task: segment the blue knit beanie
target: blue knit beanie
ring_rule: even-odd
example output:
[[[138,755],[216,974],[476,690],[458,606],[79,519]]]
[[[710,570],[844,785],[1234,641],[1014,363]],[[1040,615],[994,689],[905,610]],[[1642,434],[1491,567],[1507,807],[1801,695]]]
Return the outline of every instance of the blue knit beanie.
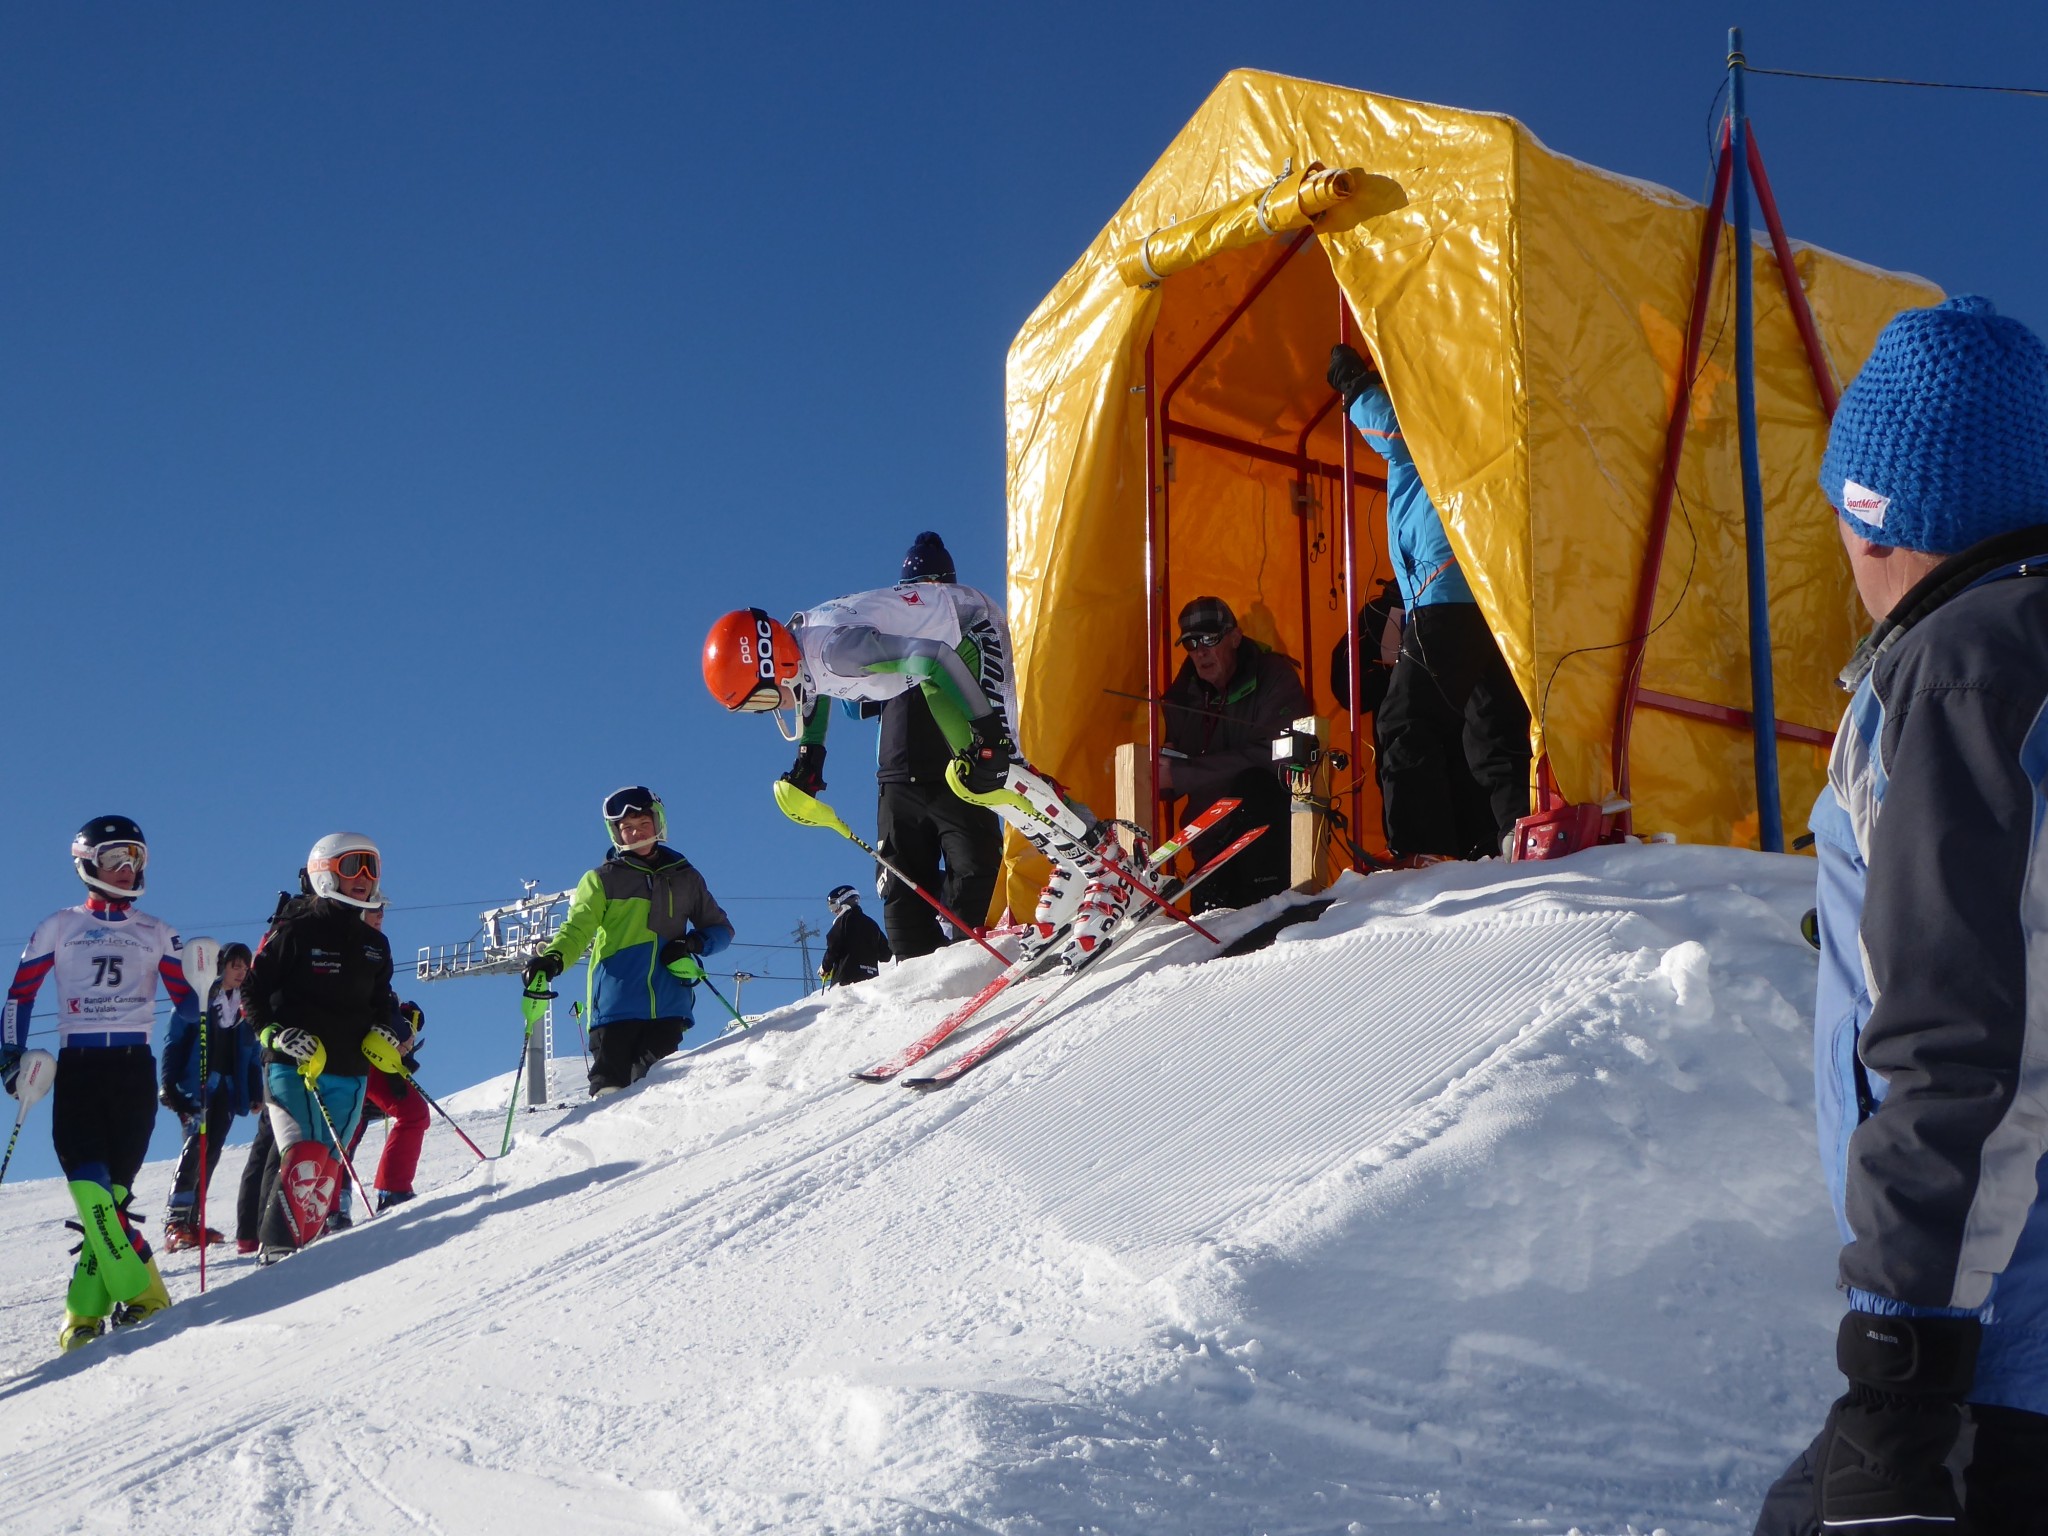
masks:
[[[956,580],[954,561],[937,532],[925,531],[917,535],[902,564],[899,584],[929,581],[952,583]]]
[[[1997,314],[1989,299],[1962,294],[1934,307],[1903,311],[1884,328],[1868,361],[1840,398],[1820,473],[1822,491],[1855,532],[1872,543],[1942,554],[1953,554],[1997,534],[2048,521],[2048,346],[2022,322]]]

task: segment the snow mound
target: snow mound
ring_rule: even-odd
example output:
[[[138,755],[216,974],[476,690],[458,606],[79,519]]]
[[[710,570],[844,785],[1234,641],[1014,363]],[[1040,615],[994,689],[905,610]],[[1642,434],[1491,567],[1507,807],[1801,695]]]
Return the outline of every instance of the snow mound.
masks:
[[[1612,849],[1545,866],[1459,866],[1342,882],[1328,910],[1241,959],[1157,923],[1111,954],[1043,1032],[932,1096],[849,1080],[981,985],[993,963],[966,945],[789,1009],[667,1064],[626,1095],[519,1117],[512,1153],[485,1166],[437,1127],[417,1202],[266,1271],[216,1259],[208,1295],[194,1295],[192,1255],[170,1261],[173,1313],[75,1356],[50,1359],[64,1267],[63,1192],[53,1181],[8,1190],[0,1217],[0,1342],[20,1373],[0,1391],[0,1421],[11,1439],[10,1530],[493,1531],[608,1531],[1071,1532],[1747,1531],[1761,1489],[1816,1425],[1831,1388],[1833,1226],[1816,1175],[1809,1079],[1813,956],[1796,929],[1813,890],[1811,862],[1707,849]],[[487,1148],[497,1144],[509,1078],[443,1098]],[[1284,898],[1216,924],[1226,940],[1277,914]],[[145,1208],[169,1174],[148,1169]]]

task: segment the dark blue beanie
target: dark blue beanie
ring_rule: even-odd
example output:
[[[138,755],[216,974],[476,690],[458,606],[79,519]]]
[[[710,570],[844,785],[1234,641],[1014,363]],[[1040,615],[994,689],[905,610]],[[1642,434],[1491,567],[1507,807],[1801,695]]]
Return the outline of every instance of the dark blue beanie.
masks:
[[[1820,473],[1822,491],[1855,532],[1872,543],[1942,554],[1955,553],[1997,534],[2048,521],[2048,345],[2020,321],[1997,314],[1989,299],[1962,294],[1934,307],[1903,311],[1884,328],[1869,359],[1839,400]]]
[[[954,561],[937,532],[926,531],[918,534],[903,561],[898,584],[925,581],[952,583],[956,581]]]

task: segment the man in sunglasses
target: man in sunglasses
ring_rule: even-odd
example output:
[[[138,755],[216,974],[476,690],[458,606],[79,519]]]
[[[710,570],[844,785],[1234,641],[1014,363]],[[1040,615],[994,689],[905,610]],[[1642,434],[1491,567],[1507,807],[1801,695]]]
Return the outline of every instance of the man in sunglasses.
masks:
[[[0,1017],[0,1083],[13,1095],[36,997],[44,980],[54,978],[58,1050],[51,1134],[78,1213],[83,1237],[67,1294],[60,1346],[72,1350],[99,1336],[110,1317],[115,1326],[140,1320],[171,1305],[151,1250],[129,1216],[130,1189],[147,1151],[156,1116],[156,1065],[152,1048],[155,996],[160,983],[173,1002],[176,1027],[196,1028],[201,1002],[183,974],[180,937],[166,923],[137,909],[148,855],[141,829],[129,818],[109,815],[86,822],[70,844],[74,868],[90,893],[83,904],[56,912],[38,926],[26,946]]]
[[[289,1254],[322,1233],[347,1175],[341,1160],[361,1114],[371,1065],[365,1046],[396,1058],[403,1045],[391,1028],[394,1008],[393,964],[387,939],[368,918],[385,906],[378,846],[361,834],[333,833],[314,844],[301,877],[302,894],[282,906],[255,955],[245,987],[244,1007],[263,1047],[265,1109],[278,1150],[278,1167],[265,1186],[259,1224],[259,1262],[270,1263]]]
[[[700,961],[730,945],[735,930],[697,868],[664,841],[668,829],[661,800],[648,787],[636,785],[616,790],[603,801],[602,812],[611,846],[603,864],[584,875],[572,896],[569,913],[552,941],[524,970],[529,991],[555,978],[589,951],[590,957],[586,986],[591,1060],[589,1082],[593,1098],[617,1092],[644,1077],[653,1065],[674,1052],[693,1021],[695,981],[704,975]]]
[[[1166,748],[1159,765],[1160,793],[1188,799],[1181,819],[1191,819],[1219,799],[1235,796],[1242,805],[1192,845],[1198,864],[1255,825],[1272,829],[1203,884],[1194,897],[1195,910],[1246,906],[1287,887],[1291,841],[1285,833],[1291,806],[1284,782],[1273,761],[1271,743],[1311,709],[1293,663],[1242,634],[1232,609],[1219,597],[1201,596],[1184,606],[1179,617],[1179,644],[1188,655],[1163,698]]]

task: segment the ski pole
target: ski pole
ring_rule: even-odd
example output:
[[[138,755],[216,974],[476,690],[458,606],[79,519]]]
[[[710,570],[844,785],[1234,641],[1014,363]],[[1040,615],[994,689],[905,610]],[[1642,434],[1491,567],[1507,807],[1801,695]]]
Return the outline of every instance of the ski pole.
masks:
[[[1010,962],[1009,958],[934,896],[858,835],[825,803],[799,789],[785,779],[778,779],[773,787],[777,805],[789,819],[803,825],[824,828],[837,832],[860,848],[899,881],[912,890],[945,919],[957,933],[967,935],[1006,967]]]
[[[332,1144],[354,1187],[364,1202],[366,1220],[375,1219],[376,1213],[374,1201],[358,1176],[318,1087],[318,1075],[305,1078],[309,1096],[318,1109],[329,1131]]]
[[[457,1121],[420,1085],[411,1073],[402,1069],[400,1074],[409,1085],[419,1092],[432,1109],[438,1112],[464,1142],[480,1160],[488,1160],[487,1156],[463,1130]]]
[[[709,980],[708,975],[700,977],[701,982],[724,1007],[743,1030],[750,1027],[747,1019],[722,994]]]
[[[500,1158],[509,1152],[514,1117],[516,1112],[520,1074],[523,1069],[537,1015],[544,1013],[546,1003],[559,995],[553,990],[534,991],[522,990],[522,1008],[525,1018],[525,1024],[519,1063],[513,1075],[512,1092],[509,1099]]]
[[[0,1157],[0,1182],[4,1180],[29,1109],[45,1095],[53,1084],[56,1064],[54,1057],[48,1051],[34,1050],[23,1055],[17,1068],[15,1090],[19,1106],[13,1130],[8,1141],[4,1157]]]

